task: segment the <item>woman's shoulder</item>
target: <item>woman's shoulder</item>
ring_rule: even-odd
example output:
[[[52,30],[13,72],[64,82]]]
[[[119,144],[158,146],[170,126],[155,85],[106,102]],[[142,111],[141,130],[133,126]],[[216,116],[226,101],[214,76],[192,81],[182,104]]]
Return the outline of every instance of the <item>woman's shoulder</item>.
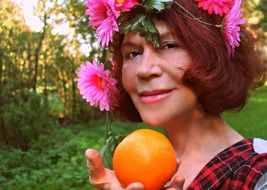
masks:
[[[223,186],[228,188],[235,189],[253,189],[262,190],[267,189],[267,141],[259,138],[252,139],[245,139],[234,145],[229,148],[233,152],[232,158],[228,158],[232,166],[237,166],[232,169],[232,173],[225,180]]]
[[[202,170],[189,187],[188,189],[196,189],[193,187],[201,187],[201,189],[252,189],[256,186],[266,183],[267,176],[265,175],[267,172],[267,141],[259,138],[253,139],[244,139],[238,142],[227,148],[214,157]],[[262,189],[256,189],[259,190],[264,190]],[[265,180],[265,182],[262,181]]]
[[[253,175],[251,174],[263,176],[266,172],[267,174],[267,140],[262,139],[258,138],[253,138],[255,139],[247,140],[251,142],[249,146],[250,146],[248,154],[244,154],[246,155],[244,158],[244,163],[234,172],[236,173],[244,171],[249,174],[248,177],[250,177]],[[235,155],[238,156],[238,155],[239,154]]]
[[[254,138],[252,141],[252,146],[253,148],[251,153],[251,158],[240,167],[233,176],[235,178],[244,178],[244,186],[251,187],[251,189],[254,188],[254,190],[266,190],[267,188],[267,141],[263,139],[258,138]]]

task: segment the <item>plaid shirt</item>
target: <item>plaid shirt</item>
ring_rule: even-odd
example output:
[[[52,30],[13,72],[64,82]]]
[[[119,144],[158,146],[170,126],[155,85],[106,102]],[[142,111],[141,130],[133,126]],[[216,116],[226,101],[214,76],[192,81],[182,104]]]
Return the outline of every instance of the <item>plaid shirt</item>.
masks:
[[[229,147],[220,153],[215,157],[202,169],[198,175],[186,190],[213,190],[217,189],[222,190],[252,190],[263,175],[267,173],[267,153],[262,153],[258,154],[253,147],[253,140],[249,139],[244,139]]]

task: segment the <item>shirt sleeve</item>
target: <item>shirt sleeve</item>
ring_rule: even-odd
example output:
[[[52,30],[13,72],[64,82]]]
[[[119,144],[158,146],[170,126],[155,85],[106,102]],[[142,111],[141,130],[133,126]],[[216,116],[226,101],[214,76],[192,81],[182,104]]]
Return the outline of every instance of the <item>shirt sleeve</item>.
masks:
[[[254,176],[254,180],[256,178],[256,183],[254,189],[255,190],[267,190],[267,141],[262,139],[256,138],[253,141],[253,146],[254,150],[258,155],[252,160],[254,160],[254,164],[253,164],[251,169],[252,169],[249,175],[252,176]],[[255,176],[259,175],[261,176],[259,177],[258,177]]]
[[[254,190],[266,190],[267,188],[267,173],[265,173],[256,184]]]

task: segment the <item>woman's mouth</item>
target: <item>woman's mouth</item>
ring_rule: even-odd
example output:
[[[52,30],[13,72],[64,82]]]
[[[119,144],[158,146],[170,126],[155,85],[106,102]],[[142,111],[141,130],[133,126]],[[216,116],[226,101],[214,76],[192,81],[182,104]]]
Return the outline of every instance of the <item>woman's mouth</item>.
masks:
[[[156,103],[168,97],[174,89],[158,89],[160,90],[144,91],[140,93],[139,94],[140,99],[143,104],[151,104]]]

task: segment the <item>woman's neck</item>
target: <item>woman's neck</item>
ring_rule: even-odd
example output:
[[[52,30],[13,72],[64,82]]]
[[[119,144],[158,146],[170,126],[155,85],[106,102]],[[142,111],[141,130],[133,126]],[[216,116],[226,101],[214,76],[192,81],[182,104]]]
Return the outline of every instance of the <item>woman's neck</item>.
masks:
[[[201,170],[212,158],[225,149],[236,142],[240,141],[243,137],[231,128],[219,117],[213,117],[204,115],[198,112],[197,112],[192,115],[187,115],[176,121],[164,126],[167,134],[175,149],[177,158],[181,161],[177,173],[174,175],[179,175],[185,177],[185,182],[184,187],[187,188],[192,182],[197,175]]]
[[[179,118],[165,126],[166,132],[176,151],[178,158],[184,154],[190,154],[194,153],[203,154],[213,154],[216,152],[220,151],[238,141],[244,138],[234,130],[227,125],[220,117],[214,117],[206,115],[197,111],[193,113],[183,117],[180,120]]]

